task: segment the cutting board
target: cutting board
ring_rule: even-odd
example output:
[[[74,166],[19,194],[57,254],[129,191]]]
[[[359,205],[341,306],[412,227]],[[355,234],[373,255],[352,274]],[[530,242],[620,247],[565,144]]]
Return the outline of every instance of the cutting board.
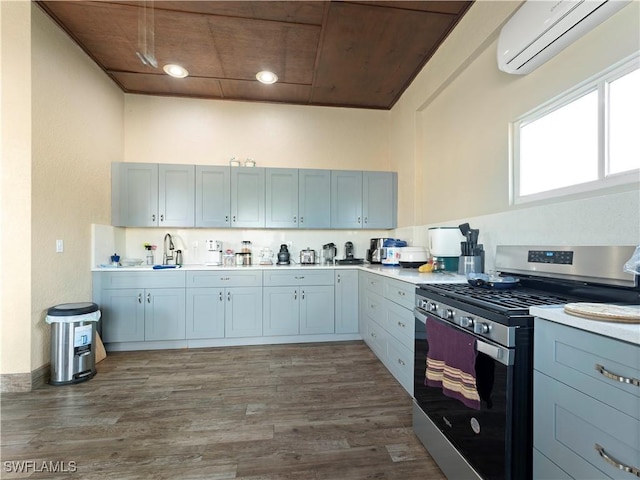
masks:
[[[610,304],[588,303],[569,303],[564,306],[564,311],[569,314],[582,317],[604,321],[630,323],[640,323],[640,306],[623,306]]]

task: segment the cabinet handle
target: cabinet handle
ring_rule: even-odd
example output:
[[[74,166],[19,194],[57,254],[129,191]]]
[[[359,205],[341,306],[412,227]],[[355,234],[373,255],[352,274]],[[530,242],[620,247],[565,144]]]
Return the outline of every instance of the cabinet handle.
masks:
[[[374,334],[373,332],[369,334],[371,335],[370,336],[374,338],[376,338],[375,332]]]
[[[302,276],[294,276],[295,279],[303,279],[306,277]]]
[[[400,365],[402,366],[406,366],[406,363],[400,359],[397,360]]]
[[[151,294],[149,293],[147,293],[147,303],[151,304],[149,303],[151,303]]]
[[[626,472],[636,476],[640,478],[640,469],[635,467],[626,465],[620,462],[616,459],[608,455],[605,451],[603,447],[596,443],[594,446],[600,456],[607,462],[618,469]]]
[[[228,223],[229,221],[229,216],[227,215],[225,215],[225,223]]]
[[[397,323],[399,324],[397,325],[403,328],[407,327],[406,326],[405,324],[399,321]]]
[[[595,364],[595,369],[602,375],[609,379],[623,383],[630,384],[635,386],[640,387],[640,380],[635,378],[629,378],[614,374],[606,370],[603,366],[599,364]]]
[[[368,224],[368,217],[364,217],[364,223],[367,224]]]
[[[227,301],[229,301],[230,303],[231,299],[231,293],[229,292],[227,292]]]
[[[235,223],[236,222],[236,218],[235,214],[232,218],[232,222]]]
[[[341,279],[340,275],[338,275],[337,278],[337,283],[340,283]]]
[[[304,221],[304,220],[303,216],[300,216],[300,223],[303,223]]]
[[[361,218],[359,215],[357,218],[357,223],[360,224],[361,224]]]
[[[296,223],[297,221],[297,217],[295,216],[293,216],[293,222]]]
[[[219,293],[219,300],[222,301],[223,301],[223,293],[221,290]]]
[[[156,220],[156,215],[154,214],[152,214],[152,221],[155,222]]]
[[[305,292],[303,289],[302,292],[301,299],[304,300],[305,298]]]
[[[164,220],[164,216],[162,213],[160,216],[160,221],[163,222]]]
[[[297,290],[294,290],[294,300],[297,300]]]
[[[138,301],[141,305],[142,301],[142,296],[141,292],[138,296]]]
[[[401,296],[405,296],[405,293],[401,291],[398,291],[398,295]]]

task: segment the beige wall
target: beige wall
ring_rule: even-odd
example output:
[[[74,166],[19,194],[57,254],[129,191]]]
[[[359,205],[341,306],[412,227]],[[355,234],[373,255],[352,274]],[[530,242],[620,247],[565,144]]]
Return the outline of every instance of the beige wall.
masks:
[[[272,104],[126,95],[125,136],[124,161],[133,162],[181,163],[227,165],[231,156],[240,159],[252,158],[261,167],[285,167],[372,170],[389,170],[388,135],[388,112],[357,109],[279,105]]]
[[[536,204],[513,207],[509,203],[509,122],[639,49],[639,2],[634,2],[529,75],[523,76],[509,75],[499,71],[496,62],[496,47],[499,28],[518,6],[518,2],[499,2],[481,1],[475,3],[453,33],[417,78],[391,113],[390,150],[401,154],[397,164],[401,186],[414,191],[412,196],[406,192],[399,197],[399,226],[442,224],[456,220],[518,209],[526,210],[525,216],[536,211]],[[618,202],[620,192],[638,191],[638,184],[539,204],[560,203],[577,199],[599,197],[602,202]],[[619,205],[624,213],[622,218],[634,222],[637,217],[637,203],[633,202]],[[560,219],[552,228],[572,228],[572,218]],[[575,216],[584,216],[590,213],[578,210]],[[588,238],[588,242],[597,242],[597,238]],[[410,179],[415,174],[415,185]]]
[[[25,373],[31,370],[30,328],[31,308],[31,235],[31,73],[30,2],[0,2],[0,110],[1,124],[0,209],[1,214],[0,231],[0,249],[3,267],[0,274],[0,373]]]
[[[31,370],[49,362],[49,327],[44,321],[47,308],[56,304],[91,301],[90,244],[91,224],[110,222],[110,162],[122,160],[124,95],[108,78],[37,6],[32,6],[32,174],[31,247]],[[56,239],[64,240],[64,253],[55,253]]]

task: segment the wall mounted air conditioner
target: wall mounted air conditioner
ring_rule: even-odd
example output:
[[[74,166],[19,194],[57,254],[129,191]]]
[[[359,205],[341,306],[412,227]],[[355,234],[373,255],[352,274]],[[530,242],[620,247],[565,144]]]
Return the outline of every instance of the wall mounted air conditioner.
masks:
[[[632,0],[563,0],[557,1],[527,0],[516,12],[503,27],[499,36],[497,51],[498,66],[500,70],[512,74],[527,74],[554,56],[571,43],[627,5]]]

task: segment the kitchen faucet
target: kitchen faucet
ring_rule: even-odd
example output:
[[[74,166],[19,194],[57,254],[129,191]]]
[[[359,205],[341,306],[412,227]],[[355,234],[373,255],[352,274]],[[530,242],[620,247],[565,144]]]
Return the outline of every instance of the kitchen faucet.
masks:
[[[167,265],[169,264],[169,260],[173,260],[173,256],[174,246],[171,235],[167,233],[164,238],[163,253],[163,265]],[[169,255],[167,252],[167,238],[169,242],[168,245]]]

